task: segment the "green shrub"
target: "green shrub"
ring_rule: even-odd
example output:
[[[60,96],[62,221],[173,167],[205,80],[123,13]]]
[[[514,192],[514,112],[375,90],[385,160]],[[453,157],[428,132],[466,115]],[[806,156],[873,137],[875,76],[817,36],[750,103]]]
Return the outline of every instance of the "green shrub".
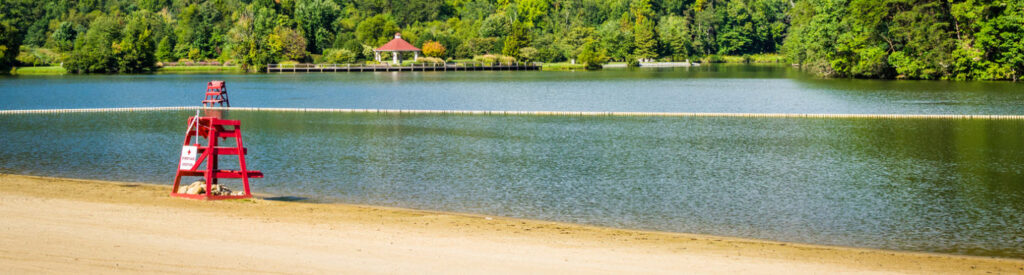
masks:
[[[356,54],[350,50],[346,49],[325,49],[321,59],[323,63],[338,64],[350,64],[356,62]]]
[[[61,59],[61,55],[49,49],[21,46],[20,52],[16,59],[21,65],[30,66],[46,66],[59,64]]]
[[[627,66],[635,68],[640,66],[640,62],[638,58],[634,56],[631,56],[627,58]]]
[[[705,63],[724,63],[728,61],[723,57],[719,55],[709,55],[702,58],[702,62]]]
[[[487,63],[493,63],[496,59],[497,58],[493,55],[489,54],[488,55],[484,55],[474,56],[473,59],[474,62]]]
[[[510,56],[502,55],[487,54],[483,55],[474,56],[473,61],[477,62],[490,64],[491,63],[511,64],[516,62],[516,58]]]
[[[598,50],[598,46],[596,41],[590,40],[584,44],[580,53],[577,58],[579,62],[584,64],[587,70],[598,70],[603,68],[603,64],[607,62],[609,58],[607,56],[607,51],[603,49]]]
[[[444,60],[439,58],[433,57],[420,57],[413,63],[418,64],[444,64],[445,62]]]

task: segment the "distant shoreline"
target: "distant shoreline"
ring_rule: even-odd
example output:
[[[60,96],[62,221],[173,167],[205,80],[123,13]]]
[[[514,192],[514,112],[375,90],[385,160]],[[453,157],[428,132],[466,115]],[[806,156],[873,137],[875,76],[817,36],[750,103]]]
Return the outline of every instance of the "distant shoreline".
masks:
[[[149,74],[159,74],[168,73],[172,74],[177,73],[185,74],[192,73],[245,73],[238,65],[226,66],[204,66],[175,66],[157,67],[157,69]],[[21,75],[25,76],[36,75],[57,75],[74,74],[59,66],[36,66],[34,67],[17,67],[13,69],[11,74],[16,76]]]
[[[305,270],[323,272],[469,272],[502,271],[553,273],[620,273],[624,272],[677,273],[682,270],[698,273],[826,273],[839,272],[926,273],[1015,273],[1024,271],[1024,260],[825,246],[700,235],[618,229],[553,222],[371,206],[272,201],[265,199],[211,202],[169,198],[169,186],[148,184],[0,174],[0,215],[4,215],[6,227],[0,228],[0,240],[6,249],[0,251],[0,266],[9,272],[64,271],[104,272],[114,270],[184,273],[214,269],[238,272],[292,272]]]
[[[758,56],[748,60],[741,56],[723,56],[711,58],[705,58],[702,62],[694,61],[685,66],[682,62],[647,62],[641,63],[641,67],[655,68],[662,67],[685,67],[717,64],[783,64],[770,59],[773,55]],[[176,65],[172,66],[158,66],[154,71],[141,74],[166,74],[215,73],[248,73],[238,65]],[[9,75],[56,75],[75,74],[60,66],[26,66],[24,67],[17,67],[11,71]],[[540,71],[581,71],[586,70],[583,63],[576,64],[568,62],[544,62]],[[611,62],[604,65],[605,68],[627,68],[627,62]],[[267,71],[250,72],[256,74],[263,74]]]

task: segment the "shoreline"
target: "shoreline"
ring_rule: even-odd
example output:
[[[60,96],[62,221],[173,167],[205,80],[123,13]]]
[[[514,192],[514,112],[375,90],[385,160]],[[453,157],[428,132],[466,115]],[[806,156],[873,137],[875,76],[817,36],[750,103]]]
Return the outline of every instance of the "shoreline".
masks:
[[[150,184],[0,174],[0,214],[4,215],[8,228],[0,227],[0,271],[70,271],[82,268],[80,263],[60,261],[89,256],[100,259],[88,265],[92,272],[103,272],[127,263],[143,265],[137,271],[192,272],[194,267],[175,265],[171,263],[190,262],[185,252],[220,255],[214,258],[245,266],[247,259],[256,265],[230,271],[258,272],[307,270],[381,273],[439,271],[513,271],[611,273],[627,272],[670,273],[686,270],[698,273],[816,273],[842,271],[891,273],[1024,273],[1024,260],[1018,259],[898,251],[793,243],[693,234],[619,229],[585,225],[469,214],[347,204],[273,201],[264,199],[208,202],[168,197],[169,186]],[[189,232],[193,224],[207,225],[200,232],[236,232],[240,229],[258,228],[238,238],[250,242],[209,244],[206,237],[181,237],[173,232]],[[297,255],[301,259],[317,259],[345,255],[347,260],[308,263],[276,260]],[[251,257],[240,260],[219,253],[222,245]],[[120,223],[118,238],[100,234],[107,225]],[[362,262],[385,261],[390,265],[354,266],[352,261]],[[54,225],[69,230],[52,236],[46,235]],[[189,219],[163,219],[164,214]],[[68,238],[56,243],[49,243],[60,236]],[[117,249],[109,249],[110,242],[116,243]]]
[[[1024,115],[1006,114],[907,114],[835,113],[727,113],[705,112],[626,112],[604,111],[535,111],[497,110],[434,110],[412,109],[356,109],[334,108],[290,108],[268,107],[215,107],[193,106],[172,106],[170,107],[135,107],[101,108],[43,109],[16,109],[0,110],[0,115],[47,114],[74,113],[172,111],[193,110],[244,111],[261,112],[322,113],[410,114],[455,115],[525,116],[633,117],[732,117],[755,118],[805,118],[844,119],[918,119],[995,120],[1024,120]]]

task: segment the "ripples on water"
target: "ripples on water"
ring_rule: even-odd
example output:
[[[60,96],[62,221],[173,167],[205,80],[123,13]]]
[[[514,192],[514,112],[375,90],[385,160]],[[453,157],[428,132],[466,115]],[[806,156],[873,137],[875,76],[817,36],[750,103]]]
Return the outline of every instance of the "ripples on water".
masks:
[[[1016,257],[1024,257],[1024,135],[1021,121],[955,120],[691,118],[337,114],[321,113],[269,113],[231,111],[230,119],[242,119],[250,166],[268,175],[255,181],[253,190],[318,200],[488,214],[621,227],[891,249]],[[0,116],[0,171],[52,176],[170,183],[188,112],[148,112]]]

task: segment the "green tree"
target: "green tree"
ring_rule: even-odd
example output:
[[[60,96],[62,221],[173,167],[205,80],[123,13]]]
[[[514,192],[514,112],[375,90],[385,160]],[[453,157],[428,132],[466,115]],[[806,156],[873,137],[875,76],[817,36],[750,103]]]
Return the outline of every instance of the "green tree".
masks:
[[[547,16],[549,7],[550,5],[547,0],[520,0],[516,2],[516,9],[518,12],[519,21],[523,23],[526,28],[532,28],[539,23]]]
[[[53,32],[50,37],[50,41],[52,41],[53,47],[61,51],[67,52],[73,50],[74,46],[74,41],[76,37],[77,33],[73,27],[73,23],[69,22],[62,22]]]
[[[104,15],[98,17],[91,22],[89,29],[84,35],[75,40],[75,48],[65,63],[65,68],[70,71],[75,72],[82,72],[86,73],[90,72],[109,73],[117,72],[118,64],[118,59],[114,49],[114,45],[121,40],[121,23],[114,17]]]
[[[1022,5],[1016,2],[919,0],[888,0],[882,4],[868,0],[809,0],[800,2],[790,11],[792,23],[782,48],[791,60],[825,75],[843,77],[930,79],[1014,79],[1020,70],[1023,33]]]
[[[443,16],[454,12],[450,6],[444,0],[419,0],[417,1],[391,1],[391,12],[398,21],[397,23],[402,26],[412,25],[416,23],[433,21]]]
[[[559,35],[559,39],[556,40],[556,45],[562,53],[567,59],[576,59],[582,49],[583,45],[589,41],[596,39],[596,32],[594,28],[586,27],[575,27],[563,34]]]
[[[722,25],[721,33],[717,39],[718,45],[718,54],[738,54],[754,52],[754,40],[755,32],[753,24],[750,18],[750,12],[744,0],[732,0],[727,3],[726,9],[727,19]]]
[[[788,36],[784,43],[784,51],[791,62],[801,64],[805,67],[827,76],[835,76],[836,72],[833,68],[833,57],[837,56],[836,45],[840,35],[845,29],[841,20],[847,16],[846,0],[807,0],[797,2],[791,14],[793,18]]]
[[[980,11],[977,15],[979,19],[973,24],[973,28],[977,30],[973,48],[978,49],[983,57],[974,74],[981,79],[1008,79],[1017,81],[1024,72],[1024,43],[1020,43],[1024,40],[1024,3],[1017,1],[1006,1],[1004,7],[1000,7],[997,3],[976,7],[975,10]]]
[[[596,40],[589,39],[583,46],[577,58],[578,62],[584,64],[587,70],[596,70],[601,69],[608,59],[606,50],[602,49],[598,50],[599,44]]]
[[[217,1],[207,1],[200,4],[191,4],[187,6],[179,13],[175,31],[177,37],[176,52],[176,56],[187,56],[193,59],[199,59],[216,57],[224,43],[225,32],[230,29],[223,12],[216,7]]]
[[[251,7],[247,10],[242,12],[240,18],[229,32],[229,41],[232,55],[244,70],[258,72],[266,70],[267,64],[276,63],[282,56],[282,46],[272,46],[268,38],[272,35],[277,21],[277,16],[273,9],[265,8],[255,8]]]
[[[17,30],[9,21],[0,21],[0,74],[4,74],[9,72],[16,59],[20,52],[20,43]]]
[[[600,38],[600,47],[607,50],[610,58],[615,60],[624,61],[631,56],[634,46],[634,39],[631,32],[625,32],[620,30],[620,26],[615,22],[610,21],[601,25],[601,27],[597,30],[597,34]]]
[[[504,45],[502,52],[505,55],[514,57],[519,55],[520,48],[524,47],[529,44],[529,37],[526,28],[520,23],[517,22],[512,24],[512,31],[510,35],[505,38]]]
[[[170,41],[170,37],[166,36],[161,39],[162,40],[158,43],[155,55],[158,61],[172,61],[176,60],[174,56],[173,50],[173,46]]]
[[[282,58],[289,60],[301,61],[305,60],[308,55],[307,48],[307,42],[303,36],[299,32],[292,29],[280,26],[274,28],[273,33],[269,36],[268,40],[275,52],[279,52]]]
[[[512,22],[505,13],[497,13],[489,16],[484,20],[482,21],[478,32],[480,37],[503,37],[511,33]]]
[[[634,40],[635,48],[633,53],[637,58],[644,59],[651,59],[657,57],[657,41],[653,21],[648,19],[645,17],[638,17],[634,29]]]
[[[378,14],[359,23],[356,29],[356,37],[366,45],[379,46],[393,39],[395,33],[398,32],[398,27],[392,18],[383,14]]]
[[[951,63],[950,55],[955,45],[950,31],[951,27],[948,20],[944,5],[946,1],[938,0],[929,1],[905,0],[893,0],[892,20],[889,26],[889,34],[894,41],[899,41],[903,45],[894,47],[895,52],[889,56],[889,62],[902,77],[918,79],[939,79],[948,74],[946,65]]]
[[[121,34],[121,41],[112,45],[113,52],[117,57],[117,71],[122,72],[135,73],[149,71],[155,69],[156,58],[155,55],[155,43],[152,38],[152,21],[148,17],[152,14],[147,11],[142,11],[131,14]]]
[[[664,50],[664,55],[671,56],[677,60],[682,60],[688,58],[692,53],[692,46],[690,38],[689,31],[686,21],[683,17],[671,15],[669,16],[661,17],[661,21],[658,25],[657,29],[659,38]]]
[[[19,53],[24,37],[24,33],[35,16],[35,10],[32,5],[38,5],[39,2],[28,0],[4,0],[0,2],[0,74],[7,74],[14,64]]]
[[[634,23],[632,27],[634,38],[634,50],[633,55],[638,58],[645,59],[651,59],[657,57],[658,45],[655,30],[655,25],[652,19],[656,16],[650,0],[632,0],[630,3],[630,14]]]
[[[320,53],[322,49],[329,48],[333,43],[333,39],[335,35],[334,23],[340,15],[341,11],[340,7],[332,0],[296,0],[294,12],[295,18],[305,39],[308,43],[307,50],[313,53]]]

